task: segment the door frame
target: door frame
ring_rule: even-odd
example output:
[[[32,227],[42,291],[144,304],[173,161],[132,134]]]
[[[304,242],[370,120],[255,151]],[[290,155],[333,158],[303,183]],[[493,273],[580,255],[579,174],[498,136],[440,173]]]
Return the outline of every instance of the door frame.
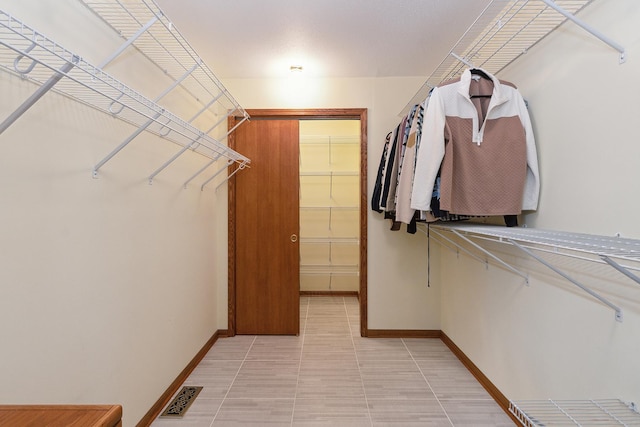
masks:
[[[359,283],[360,328],[360,334],[364,337],[368,336],[367,287],[367,214],[368,210],[367,185],[367,108],[341,108],[339,109],[251,109],[245,110],[251,118],[258,119],[288,120],[293,119],[347,119],[360,120],[360,250]],[[227,335],[231,337],[236,335],[236,276],[235,272],[236,262],[236,225],[235,221],[236,209],[236,188],[235,175],[228,180],[228,324]],[[228,119],[228,129],[231,129],[244,118],[231,115]],[[228,138],[229,147],[234,149],[236,144],[234,133],[231,133]]]

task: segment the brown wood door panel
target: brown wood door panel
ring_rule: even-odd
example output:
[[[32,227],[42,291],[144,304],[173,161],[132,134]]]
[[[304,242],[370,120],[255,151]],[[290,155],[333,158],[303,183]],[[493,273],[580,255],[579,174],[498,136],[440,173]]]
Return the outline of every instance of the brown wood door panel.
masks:
[[[237,136],[242,137],[244,128],[260,120],[269,119],[277,121],[321,118],[326,119],[359,119],[361,124],[361,172],[360,183],[361,187],[360,214],[360,288],[359,292],[360,308],[360,320],[361,336],[368,337],[367,276],[367,208],[368,204],[367,193],[367,133],[368,127],[367,110],[362,108],[340,108],[336,109],[305,109],[301,110],[291,109],[251,109],[246,111],[251,117],[251,121],[243,123],[229,137],[229,145],[251,159],[251,169],[246,169],[233,176],[229,183],[229,256],[228,271],[229,275],[228,312],[228,328],[227,332],[231,337],[237,333],[249,333],[238,327],[242,302],[238,303],[238,298],[244,298],[238,289],[239,283],[237,275],[247,267],[237,265],[237,252],[236,243],[240,241],[236,235],[240,228],[248,231],[251,227],[258,228],[257,224],[252,225],[244,224],[240,226],[236,221],[238,209],[236,203],[237,199],[244,197],[254,201],[256,196],[246,195],[244,189],[239,187],[236,180],[240,180],[243,174],[252,170],[257,162],[256,155],[251,154],[247,149],[255,150],[259,147],[249,147],[245,148],[237,143]],[[263,290],[254,292],[247,296],[247,302],[262,300],[258,293],[267,291]],[[243,118],[231,116],[227,122],[230,130]],[[299,260],[295,264],[291,261],[290,266],[296,269],[296,286],[299,286]],[[295,301],[296,305],[295,309],[299,314],[299,289],[296,289],[296,296],[290,299]],[[264,141],[263,137],[255,130],[245,130],[249,132],[255,132],[255,139]],[[253,205],[254,218],[260,214],[255,201]],[[294,333],[298,333],[300,319],[296,319],[296,328]],[[260,270],[255,265],[249,265],[253,270]],[[299,177],[291,181],[297,184]],[[295,256],[299,257],[297,247]],[[298,194],[298,186],[294,191]],[[254,187],[259,182],[254,181]],[[242,311],[248,311],[243,306]]]
[[[235,307],[237,334],[299,334],[299,242],[292,242],[291,235],[299,235],[299,132],[297,120],[254,120],[244,124],[235,131],[235,148],[251,159],[251,167],[236,176],[235,268],[236,284]]]

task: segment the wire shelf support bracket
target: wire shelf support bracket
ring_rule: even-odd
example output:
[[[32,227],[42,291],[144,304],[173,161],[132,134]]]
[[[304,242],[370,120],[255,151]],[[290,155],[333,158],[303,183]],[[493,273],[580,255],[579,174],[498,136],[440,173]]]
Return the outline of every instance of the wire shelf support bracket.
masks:
[[[535,254],[530,250],[525,247],[510,239],[508,241],[516,247],[561,276],[586,292],[606,305],[615,310],[615,317],[618,322],[622,322],[623,318],[623,314],[621,308],[612,303],[611,302],[589,288],[585,286],[562,271]]]
[[[461,239],[489,256],[518,275],[524,274],[505,263],[476,242],[486,241],[511,245],[515,247],[564,278],[596,299],[614,310],[616,320],[622,323],[623,313],[621,308],[588,287],[573,278],[556,266],[539,256],[534,252],[544,252],[559,256],[574,258],[583,261],[597,263],[610,266],[636,283],[640,285],[640,276],[632,271],[640,271],[640,240],[616,237],[612,237],[520,227],[508,227],[467,223],[463,224],[447,224],[429,225],[431,237],[437,236],[478,259],[460,244],[446,237],[444,232],[452,233]],[[443,244],[437,239],[438,243]]]
[[[97,178],[99,169],[110,160],[146,129],[162,114],[159,111],[154,117],[150,118],[147,122],[142,125],[109,154],[94,166],[92,173],[93,178]]]
[[[540,0],[543,2],[549,7],[555,10],[562,15],[603,42],[619,52],[619,63],[622,64],[626,61],[626,52],[624,47],[580,19],[573,14],[567,11],[553,1],[551,0]]]
[[[74,55],[71,61],[63,64],[59,70],[44,83],[12,113],[0,124],[0,135],[36,103],[40,99],[60,81],[79,61],[79,57]],[[20,70],[17,66],[20,60],[36,46],[35,41],[25,52],[19,55],[14,62],[14,69],[22,75],[27,74],[32,71],[38,61],[33,60],[31,64],[24,70]],[[4,42],[1,43],[6,46]]]
[[[453,233],[471,245],[499,263],[505,267],[509,270],[525,279],[525,284],[529,286],[529,280],[528,275],[522,272],[504,261],[490,252],[461,234],[457,231],[453,229]]]
[[[143,34],[154,24],[159,20],[159,16],[157,14],[152,18],[122,45],[99,65],[98,68],[103,69],[116,58],[122,53],[130,46]]]
[[[471,257],[484,264],[487,269],[489,265],[487,260],[482,258],[474,253],[470,251],[463,246],[450,239],[441,233],[432,228],[430,231],[431,235],[424,231],[423,233],[433,239],[441,245],[454,252],[459,256],[459,251],[462,251]],[[440,238],[443,239],[447,242],[455,247],[456,249],[451,248],[438,239]],[[434,237],[433,234],[437,235],[438,237]]]

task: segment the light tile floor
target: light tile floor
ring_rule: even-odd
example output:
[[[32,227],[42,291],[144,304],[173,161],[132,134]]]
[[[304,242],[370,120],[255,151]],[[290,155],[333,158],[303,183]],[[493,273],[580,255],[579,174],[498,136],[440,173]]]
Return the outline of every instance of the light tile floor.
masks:
[[[182,419],[157,418],[152,427],[221,426],[440,426],[465,426],[482,427],[513,426],[514,424],[456,357],[439,339],[374,339],[359,337],[359,307],[356,297],[301,297],[301,336],[238,336],[218,340],[184,384],[205,387]]]

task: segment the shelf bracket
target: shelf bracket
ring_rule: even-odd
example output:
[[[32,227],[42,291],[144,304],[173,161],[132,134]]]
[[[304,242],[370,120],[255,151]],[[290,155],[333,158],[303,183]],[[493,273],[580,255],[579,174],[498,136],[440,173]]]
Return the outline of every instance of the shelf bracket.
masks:
[[[614,268],[637,283],[640,284],[640,277],[632,273],[627,269],[621,265],[604,255],[599,255],[601,259]]]
[[[179,78],[176,80],[167,88],[159,95],[153,100],[154,104],[158,102],[165,96],[186,79],[190,75],[202,64],[198,61],[188,70]]]
[[[470,62],[462,57],[453,52],[450,52],[450,55],[470,68],[474,68],[474,65]]]
[[[626,55],[625,48],[589,25],[561,7],[551,0],[540,0],[543,2],[549,7],[555,10],[580,27],[611,47],[619,52],[619,63],[621,64],[626,61]]]
[[[123,142],[110,153],[94,167],[93,172],[93,178],[97,178],[98,172],[99,169],[119,152],[156,120],[164,111],[163,109],[155,114],[153,118],[151,118],[145,123],[141,126]]]
[[[43,84],[28,98],[12,113],[0,124],[0,135],[19,118],[43,96],[57,84],[62,78],[66,74],[79,62],[80,58],[77,56],[73,56],[71,62],[67,62],[52,76]],[[33,64],[26,69],[29,71],[33,68]],[[27,56],[26,54],[18,57]]]
[[[216,190],[224,184],[229,181],[229,179],[235,175],[238,172],[246,168],[246,162],[243,162],[238,165],[238,166],[232,173],[228,175],[226,179],[216,186]]]
[[[192,143],[185,146],[177,153],[170,159],[155,171],[149,176],[149,183],[151,186],[154,177],[168,166],[180,156],[189,149],[194,149],[197,145],[199,140],[206,134],[212,130],[211,128],[209,131],[200,134]],[[221,140],[225,139],[230,134],[243,122],[248,119],[245,117],[239,122],[230,130],[227,133]],[[202,171],[200,171],[190,179],[184,183],[185,188],[190,181]],[[242,162],[242,169],[246,163],[246,162]],[[196,118],[198,114],[196,116],[192,117],[191,121]],[[216,157],[214,161],[218,159],[221,154]],[[209,166],[212,163],[209,163],[205,168]],[[206,107],[200,111],[204,111],[207,107]]]
[[[132,36],[119,48],[111,55],[101,63],[98,67],[99,69],[103,69],[133,43],[143,34],[156,22],[158,21],[160,17],[156,15],[150,20],[142,27]]]
[[[520,271],[480,246],[457,231],[452,229],[451,231],[459,237],[476,248],[502,265],[509,270],[525,279],[525,283],[528,287],[529,283],[528,275]]]
[[[248,116],[244,116],[242,120],[241,120],[230,129],[222,139],[226,138],[227,137],[237,129],[241,124],[247,120],[248,120]]]
[[[507,239],[510,243],[536,260],[586,292],[606,305],[615,310],[615,317],[618,322],[622,322],[623,317],[622,310],[617,306],[595,292],[580,283],[546,261],[528,249],[511,239]]]
[[[234,163],[234,161],[230,159],[229,159],[222,168],[215,172],[215,174],[206,180],[201,186],[201,191],[203,191],[205,186],[215,178],[221,173],[227,169],[230,165]]]
[[[210,166],[216,162],[222,155],[222,153],[217,153],[217,155],[213,158],[206,164],[193,175],[183,184],[183,188],[186,189],[188,184],[196,177],[199,175]]]
[[[207,134],[210,132],[226,120],[233,112],[234,111],[230,111],[224,116],[210,128],[204,133],[208,133]]]
[[[483,259],[477,255],[468,250],[454,241],[445,236],[439,232],[431,228],[430,232],[435,234],[439,237],[445,240],[456,247],[458,250],[462,250],[465,253],[478,261],[486,266],[488,264],[487,260]],[[441,242],[436,238],[434,238],[437,242],[444,246],[449,248]],[[455,253],[459,254],[456,250]]]
[[[190,123],[198,117],[205,111],[209,109],[217,100],[225,94],[226,90],[223,90],[216,96],[199,110],[195,115],[191,117],[188,121]]]
[[[198,141],[202,136],[201,134],[197,139],[193,140],[190,144],[185,145],[182,149],[156,170],[148,177],[149,185],[152,185],[154,177],[167,167],[180,156],[188,150],[194,148],[199,145]]]

